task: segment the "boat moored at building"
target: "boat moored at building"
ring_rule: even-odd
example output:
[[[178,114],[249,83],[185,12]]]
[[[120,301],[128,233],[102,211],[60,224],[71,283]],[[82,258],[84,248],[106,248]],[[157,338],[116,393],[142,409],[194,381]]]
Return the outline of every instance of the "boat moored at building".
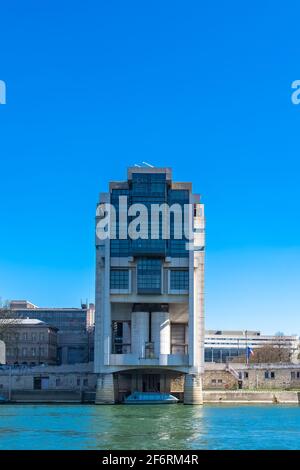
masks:
[[[124,399],[124,403],[127,404],[136,404],[134,405],[141,404],[175,404],[179,401],[178,398],[174,397],[173,395],[165,393],[149,392],[134,392],[134,393]]]

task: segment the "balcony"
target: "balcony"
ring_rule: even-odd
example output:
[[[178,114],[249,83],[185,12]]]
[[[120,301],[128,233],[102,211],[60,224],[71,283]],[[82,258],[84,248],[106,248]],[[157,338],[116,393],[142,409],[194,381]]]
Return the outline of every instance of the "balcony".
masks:
[[[131,353],[127,354],[110,354],[109,359],[109,364],[105,365],[116,366],[172,366],[188,366],[188,355],[182,354],[162,354],[158,357],[140,357],[136,354]]]

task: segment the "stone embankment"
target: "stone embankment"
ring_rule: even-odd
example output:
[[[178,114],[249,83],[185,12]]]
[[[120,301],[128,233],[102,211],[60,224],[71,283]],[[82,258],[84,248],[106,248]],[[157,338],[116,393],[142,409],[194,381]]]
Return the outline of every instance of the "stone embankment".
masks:
[[[246,390],[228,391],[215,391],[203,391],[203,397],[204,403],[217,403],[221,404],[223,403],[234,404],[232,403],[241,404],[259,403],[288,404],[300,404],[300,391],[280,391],[276,390],[272,391],[250,391]]]

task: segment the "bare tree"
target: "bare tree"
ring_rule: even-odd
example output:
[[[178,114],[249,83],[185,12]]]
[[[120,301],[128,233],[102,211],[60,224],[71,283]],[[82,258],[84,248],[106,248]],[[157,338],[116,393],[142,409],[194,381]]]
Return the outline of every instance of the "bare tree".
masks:
[[[0,338],[1,340],[3,336],[7,330],[9,328],[17,322],[17,319],[13,317],[13,315],[11,309],[9,308],[9,304],[4,304],[6,305],[0,306]]]
[[[290,363],[292,358],[292,351],[286,345],[285,340],[279,337],[269,344],[266,344],[260,347],[253,350],[253,355],[250,356],[248,362],[253,364],[264,363]],[[240,363],[246,363],[246,353],[236,357],[231,358],[231,362]]]
[[[254,350],[254,354],[250,358],[249,362],[254,363],[287,363],[291,362],[291,350],[284,345],[283,341],[278,338],[278,340],[276,340],[269,345],[265,345],[261,347]]]

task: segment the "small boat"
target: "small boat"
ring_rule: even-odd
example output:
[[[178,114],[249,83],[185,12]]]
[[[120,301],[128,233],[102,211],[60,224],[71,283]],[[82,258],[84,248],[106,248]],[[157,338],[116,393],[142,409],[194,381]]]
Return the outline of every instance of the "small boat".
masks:
[[[134,392],[129,396],[124,399],[124,403],[127,404],[174,404],[178,402],[178,399],[174,396],[170,394],[166,393],[152,392]]]

